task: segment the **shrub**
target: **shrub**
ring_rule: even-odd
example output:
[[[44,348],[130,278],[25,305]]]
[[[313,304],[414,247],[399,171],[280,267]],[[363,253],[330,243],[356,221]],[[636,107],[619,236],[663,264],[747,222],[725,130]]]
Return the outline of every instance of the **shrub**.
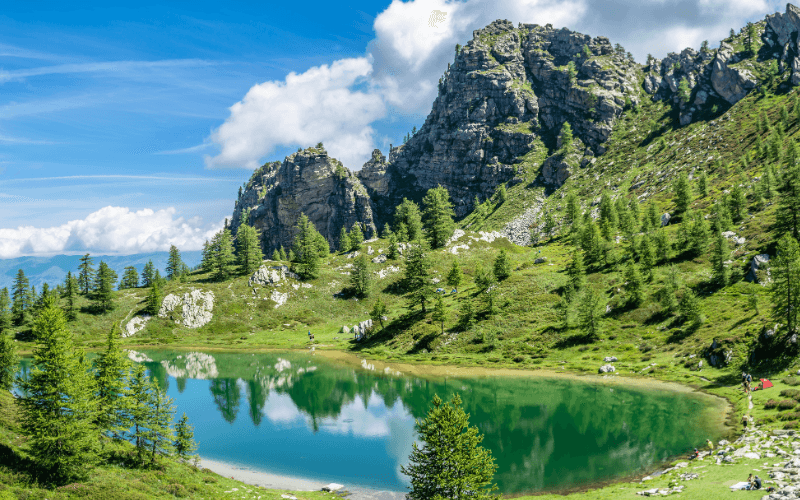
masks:
[[[776,400],[770,399],[764,404],[764,408],[767,409],[773,409],[777,407],[778,406],[778,402]]]
[[[794,411],[796,412],[787,413],[783,414],[780,416],[780,420],[785,421],[796,420],[800,420],[800,412]]]
[[[518,355],[513,358],[513,360],[514,362],[519,363],[524,361],[524,356]]]
[[[796,406],[797,402],[793,400],[783,400],[778,403],[778,409],[781,410],[785,410],[792,409]]]
[[[794,389],[785,389],[780,392],[780,396],[783,397],[791,398],[795,400],[800,400],[800,390]]]
[[[796,386],[800,385],[800,380],[794,377],[787,377],[782,380],[783,383],[790,386]]]
[[[792,421],[790,422],[786,422],[784,425],[784,429],[797,429],[798,427],[798,421]]]

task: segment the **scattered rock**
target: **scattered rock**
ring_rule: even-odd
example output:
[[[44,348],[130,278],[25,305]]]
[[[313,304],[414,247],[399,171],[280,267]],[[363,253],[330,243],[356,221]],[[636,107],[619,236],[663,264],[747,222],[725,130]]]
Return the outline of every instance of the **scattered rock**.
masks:
[[[289,295],[288,293],[282,293],[277,290],[273,290],[269,298],[271,300],[276,303],[275,304],[274,308],[277,308],[283,305],[288,301]]]
[[[151,319],[151,315],[144,315],[140,316],[137,316],[131,319],[127,324],[122,335],[124,337],[128,337],[133,335],[145,328],[147,322]]]
[[[615,367],[612,365],[604,365],[599,368],[599,373],[610,373],[615,372]]]
[[[387,255],[381,254],[371,260],[373,261],[372,262],[376,264],[380,264],[386,262],[388,258]]]
[[[668,225],[671,219],[671,215],[668,213],[664,213],[661,217],[661,226],[663,227]]]
[[[534,260],[534,264],[539,264],[547,262],[547,257],[539,257]]]
[[[750,269],[745,278],[747,281],[762,284],[766,284],[772,281],[771,279],[768,267],[770,259],[769,254],[759,254],[752,258],[750,265]],[[764,282],[762,283],[762,278]]]
[[[321,488],[321,491],[329,492],[333,492],[341,490],[344,486],[340,484],[335,483],[331,483]]]
[[[618,360],[618,358],[614,356],[608,356],[603,359],[603,362],[607,363],[611,363],[619,361]]]

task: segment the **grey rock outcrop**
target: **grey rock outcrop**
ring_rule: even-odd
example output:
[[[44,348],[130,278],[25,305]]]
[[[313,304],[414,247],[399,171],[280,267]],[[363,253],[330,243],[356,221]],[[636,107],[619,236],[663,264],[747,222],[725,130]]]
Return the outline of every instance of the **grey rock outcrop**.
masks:
[[[121,337],[128,337],[134,335],[145,328],[147,322],[151,319],[151,315],[144,315],[140,316],[136,316],[127,323]]]
[[[288,278],[299,280],[299,276],[296,274],[290,271],[288,267],[283,265],[270,267],[262,265],[250,278],[248,284],[252,287],[257,285],[264,286],[273,286]]]
[[[198,328],[206,324],[211,321],[214,301],[214,295],[212,291],[205,292],[195,289],[181,297],[171,294],[167,295],[163,300],[158,315],[159,317],[172,319],[176,324],[180,324],[188,328]]]
[[[231,227],[234,235],[246,214],[250,220],[246,221],[260,231],[263,250],[268,254],[280,246],[287,248],[291,247],[295,234],[295,227],[301,214],[305,214],[332,247],[338,245],[339,232],[343,226],[350,228],[356,222],[363,223],[365,236],[370,236],[376,232],[370,200],[366,190],[357,177],[321,148],[308,148],[288,156],[283,162],[269,163],[255,171],[236,203]]]
[[[750,264],[750,268],[745,277],[746,280],[751,282],[760,283],[762,279],[767,282],[769,282],[769,273],[768,268],[770,257],[768,254],[760,254],[753,257]],[[758,277],[761,273],[762,278]]]
[[[775,57],[779,58],[781,65],[780,70],[790,67],[791,73],[790,79],[793,86],[800,84],[800,44],[798,44],[797,35],[800,30],[800,8],[788,3],[784,14],[778,13],[767,16],[764,31],[762,35],[762,42],[771,49]]]
[[[604,365],[599,368],[599,373],[612,373],[616,371],[614,366],[609,364],[605,365]]]

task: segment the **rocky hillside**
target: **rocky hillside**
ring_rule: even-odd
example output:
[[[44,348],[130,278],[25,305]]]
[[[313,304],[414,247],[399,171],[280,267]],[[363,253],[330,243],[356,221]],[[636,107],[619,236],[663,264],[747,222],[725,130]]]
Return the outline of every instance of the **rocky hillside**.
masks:
[[[330,157],[322,145],[289,155],[283,162],[267,163],[254,173],[237,200],[231,226],[233,233],[245,219],[261,232],[263,250],[270,252],[282,246],[288,249],[292,244],[295,226],[300,215],[304,213],[333,247],[337,244],[340,230],[343,226],[350,228],[356,222],[362,223],[367,236],[375,232],[371,203],[366,191],[359,179],[344,167],[340,161]]]

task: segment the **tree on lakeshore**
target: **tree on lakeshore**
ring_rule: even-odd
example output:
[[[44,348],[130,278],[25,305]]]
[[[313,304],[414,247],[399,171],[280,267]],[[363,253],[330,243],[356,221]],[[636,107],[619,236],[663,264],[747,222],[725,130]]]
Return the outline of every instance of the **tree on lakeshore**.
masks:
[[[181,257],[180,250],[174,245],[170,246],[166,270],[166,278],[171,281],[181,278],[185,265]]]
[[[156,456],[160,454],[169,456],[173,450],[174,433],[171,425],[175,412],[174,402],[159,386],[154,386],[151,396],[150,405],[150,417],[147,425],[148,429],[145,437],[149,447],[151,464],[156,463]]]
[[[454,258],[446,279],[447,286],[457,289],[463,281],[463,274],[461,269],[458,263],[457,259]]]
[[[5,391],[10,391],[14,384],[15,375],[18,368],[19,358],[18,358],[14,341],[11,337],[11,331],[0,329],[0,390]]]
[[[401,471],[410,478],[411,486],[408,496],[410,500],[452,499],[459,500],[496,500],[500,497],[492,493],[498,487],[492,484],[494,474],[497,468],[490,451],[482,446],[483,436],[478,433],[477,427],[469,426],[469,415],[462,410],[460,397],[455,393],[450,403],[444,403],[437,395],[433,397],[432,406],[425,419],[416,421],[416,427],[422,446],[414,442],[408,465],[401,466]]]
[[[89,467],[97,461],[96,445],[97,441],[97,430],[95,426],[96,410],[93,381],[83,351],[74,346],[72,334],[67,330],[65,316],[53,299],[49,299],[33,324],[33,333],[37,343],[33,352],[33,367],[27,379],[19,381],[24,396],[19,399],[22,429],[28,437],[28,451],[38,465],[46,474],[46,479],[55,482],[65,482],[86,477]]]
[[[138,272],[134,266],[127,266],[124,270],[122,278],[119,285],[119,290],[126,289],[137,288],[139,285],[139,276]]]
[[[94,307],[100,312],[108,312],[114,308],[114,299],[113,290],[117,277],[116,273],[103,261],[101,261],[95,276],[93,292],[93,297]]]
[[[81,293],[84,295],[88,295],[94,282],[94,275],[95,271],[92,266],[93,260],[88,253],[80,258],[78,281]]]
[[[137,452],[137,457],[140,464],[144,463],[144,454],[147,450],[149,426],[152,418],[151,402],[153,397],[154,385],[147,375],[145,367],[138,363],[133,369],[127,381],[127,388],[125,399],[128,406],[128,416],[130,420],[130,426],[127,431],[127,437],[134,442]]]
[[[155,275],[155,268],[151,259],[145,265],[143,269],[142,276],[142,287],[149,287],[152,285]],[[204,247],[208,245],[207,241]],[[204,254],[205,256],[205,249]]]
[[[422,222],[419,206],[414,202],[404,198],[401,204],[396,207],[395,214],[395,225],[398,229],[398,239],[401,241],[414,241],[421,237]],[[401,225],[404,230],[404,238],[400,237]]]
[[[437,294],[433,312],[432,317],[432,321],[439,324],[441,329],[441,333],[444,334],[444,325],[448,317],[447,312],[442,294]]]
[[[191,461],[195,457],[195,453],[197,449],[197,445],[194,439],[193,427],[189,423],[188,418],[184,412],[181,418],[175,426],[175,441],[173,442],[173,446],[176,456],[185,462]]]
[[[9,292],[7,287],[0,290],[0,333],[10,333],[10,331],[12,324],[11,301]]]
[[[455,226],[453,220],[454,213],[448,190],[440,185],[439,186],[428,190],[423,200],[424,211],[423,214],[423,219],[426,235],[432,248],[440,248],[445,246],[454,232]]]
[[[777,255],[771,263],[770,270],[773,280],[772,289],[773,317],[787,326],[788,332],[793,333],[797,328],[798,307],[800,309],[800,247],[794,238],[787,234],[778,241]]]
[[[314,225],[305,214],[301,214],[298,220],[296,227],[297,233],[294,242],[293,250],[295,258],[295,268],[299,275],[305,279],[314,279],[319,277],[320,264],[320,259],[319,250],[317,246],[317,237],[318,233]]]
[[[384,318],[387,314],[388,310],[386,305],[382,299],[378,298],[375,302],[372,309],[370,313],[370,317],[374,322],[378,322],[381,326],[382,331],[384,328]]]
[[[19,269],[15,278],[12,288],[12,319],[15,325],[20,326],[25,322],[27,316],[28,310],[31,305],[29,282],[22,269]]]
[[[124,354],[121,348],[120,336],[117,329],[119,324],[115,323],[108,332],[105,349],[94,359],[94,367],[97,407],[98,411],[96,422],[98,429],[108,437],[113,438],[119,437],[122,432],[130,427],[130,421],[128,417],[128,407],[126,397],[126,382],[131,369],[130,363]]]
[[[246,224],[239,225],[236,241],[236,251],[238,264],[242,273],[249,275],[256,271],[260,266],[264,258],[262,250],[258,231],[253,227]]]
[[[354,259],[353,267],[350,274],[350,285],[356,295],[362,298],[368,296],[371,283],[368,260],[366,254],[361,254]]]
[[[431,283],[430,270],[431,265],[428,258],[423,240],[419,239],[406,250],[406,256],[404,282],[408,302],[410,309],[420,304],[423,314],[426,313],[426,305],[433,292]]]

